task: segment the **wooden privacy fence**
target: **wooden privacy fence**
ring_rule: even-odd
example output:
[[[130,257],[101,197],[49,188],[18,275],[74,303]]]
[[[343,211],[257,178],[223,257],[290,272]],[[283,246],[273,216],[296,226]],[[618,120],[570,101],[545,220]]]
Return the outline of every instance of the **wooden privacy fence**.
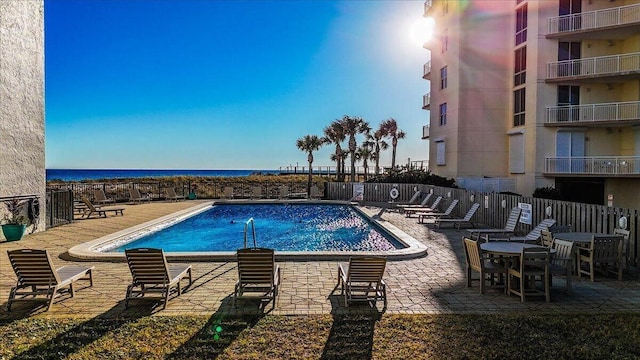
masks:
[[[473,217],[473,221],[489,227],[503,228],[512,207],[517,207],[520,203],[531,204],[531,224],[519,223],[517,230],[526,234],[545,218],[554,218],[557,225],[570,225],[573,231],[582,232],[612,233],[619,224],[621,217],[626,218],[627,228],[630,232],[630,237],[628,245],[628,263],[637,267],[640,249],[638,245],[638,210],[606,206],[494,193],[485,193],[470,191],[464,189],[440,187],[421,184],[363,183],[340,183],[332,182],[326,184],[326,198],[333,200],[350,200],[354,195],[353,185],[364,186],[363,202],[385,206],[392,200],[390,195],[391,189],[396,188],[399,195],[396,200],[406,202],[412,197],[416,190],[422,191],[420,201],[429,192],[433,193],[432,200],[437,196],[442,196],[443,200],[440,204],[440,210],[444,210],[453,199],[458,199],[458,205],[454,210],[453,215],[463,217],[474,202],[480,203],[480,207]]]
[[[74,200],[72,191],[68,190],[55,190],[51,189],[47,191],[46,202],[46,228],[56,227],[57,226],[67,224],[72,222],[74,218],[73,213],[73,204]]]

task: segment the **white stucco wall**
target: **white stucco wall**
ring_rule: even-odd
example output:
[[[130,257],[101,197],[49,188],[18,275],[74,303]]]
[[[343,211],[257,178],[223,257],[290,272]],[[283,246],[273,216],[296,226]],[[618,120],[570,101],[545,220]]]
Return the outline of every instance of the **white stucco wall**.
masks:
[[[1,0],[0,5],[0,197],[33,194],[40,196],[41,212],[38,230],[45,230],[45,196],[44,109],[44,0]],[[0,204],[0,211],[5,211],[4,206]]]

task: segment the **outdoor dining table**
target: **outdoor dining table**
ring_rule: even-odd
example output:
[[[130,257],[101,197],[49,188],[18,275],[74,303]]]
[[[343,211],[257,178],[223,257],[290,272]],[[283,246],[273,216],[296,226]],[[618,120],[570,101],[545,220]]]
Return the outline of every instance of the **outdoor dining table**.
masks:
[[[612,235],[602,233],[584,232],[565,232],[563,233],[554,233],[554,237],[562,240],[575,242],[574,243],[579,246],[583,246],[588,245],[591,241],[591,237],[597,237],[601,236],[604,237]]]
[[[540,245],[530,244],[518,242],[496,241],[492,242],[487,242],[480,244],[481,250],[494,255],[509,256],[516,256],[521,254],[523,248],[531,248],[540,247]]]

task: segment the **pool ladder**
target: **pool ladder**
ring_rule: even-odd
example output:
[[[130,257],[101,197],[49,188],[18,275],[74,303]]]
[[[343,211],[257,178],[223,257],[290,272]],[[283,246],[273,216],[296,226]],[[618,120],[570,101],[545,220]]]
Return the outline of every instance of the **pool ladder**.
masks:
[[[244,248],[247,248],[247,235],[249,228],[249,224],[251,224],[253,240],[253,245],[255,249],[257,246],[256,239],[255,222],[253,218],[251,218],[245,222],[244,231]]]

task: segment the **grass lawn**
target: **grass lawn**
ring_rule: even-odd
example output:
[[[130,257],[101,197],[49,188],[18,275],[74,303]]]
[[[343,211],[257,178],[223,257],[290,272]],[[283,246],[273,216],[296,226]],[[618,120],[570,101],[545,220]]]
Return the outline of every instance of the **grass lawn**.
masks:
[[[129,319],[35,318],[0,322],[0,359],[154,359],[158,358],[179,359],[370,359],[636,359],[640,358],[640,313],[616,313],[595,315],[558,314],[544,315],[384,315],[380,318],[373,314],[334,316],[329,315],[299,316],[228,317],[216,315],[210,318],[189,316],[151,316]]]

